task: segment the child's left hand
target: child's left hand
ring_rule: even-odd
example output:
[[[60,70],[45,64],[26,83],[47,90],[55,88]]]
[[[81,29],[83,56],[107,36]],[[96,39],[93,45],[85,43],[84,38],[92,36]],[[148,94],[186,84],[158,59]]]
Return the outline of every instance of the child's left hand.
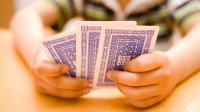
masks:
[[[136,107],[143,108],[150,106],[164,99],[173,89],[176,85],[178,81],[177,82],[177,77],[175,69],[170,62],[170,60],[167,55],[163,52],[156,51],[149,54],[145,54],[138,57],[128,62],[125,66],[125,71],[116,71],[112,70],[107,73],[108,78],[115,82],[121,92],[127,96],[131,104]]]

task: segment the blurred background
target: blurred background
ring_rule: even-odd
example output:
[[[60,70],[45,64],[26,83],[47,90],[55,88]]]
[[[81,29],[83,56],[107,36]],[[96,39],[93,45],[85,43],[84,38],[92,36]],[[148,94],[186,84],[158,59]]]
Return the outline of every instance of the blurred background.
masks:
[[[33,1],[35,0],[0,0],[0,27],[3,28],[8,28],[10,19],[11,19],[15,11],[19,10],[21,8]]]
[[[14,14],[17,10],[21,10],[20,9],[34,1],[36,0],[0,0],[0,28],[3,28],[8,29],[9,27],[9,23]],[[158,41],[158,39],[155,47],[156,50],[160,50],[164,51],[168,50],[171,46],[177,43],[180,39],[178,38],[167,38],[167,40],[162,41],[164,40]],[[174,37],[180,37],[178,36],[177,35],[176,33],[175,36],[171,36]]]

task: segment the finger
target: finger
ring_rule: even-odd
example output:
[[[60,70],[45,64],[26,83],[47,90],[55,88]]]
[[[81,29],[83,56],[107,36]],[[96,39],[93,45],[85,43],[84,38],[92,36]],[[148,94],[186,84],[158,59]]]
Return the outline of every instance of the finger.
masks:
[[[152,97],[157,96],[161,94],[159,87],[159,85],[150,85],[146,86],[134,87],[127,86],[119,84],[117,84],[118,87],[120,91],[128,97],[135,100],[144,100]]]
[[[66,76],[62,75],[64,76],[53,77],[49,77],[47,76],[41,77],[43,80],[54,87],[62,89],[72,90],[76,90],[86,88],[90,86],[90,84],[88,80],[79,78],[73,78]]]
[[[138,57],[126,63],[124,67],[126,68],[123,68],[127,71],[132,72],[144,72],[152,70],[159,68],[166,63],[167,59],[168,59],[167,55],[162,52],[156,51],[154,52],[149,54],[145,54]]]
[[[42,93],[50,95],[52,94],[43,87],[38,84],[35,84],[35,86],[36,90],[37,90]]]
[[[107,73],[107,77],[111,80],[115,82],[123,85],[132,86],[141,86],[150,85],[157,84],[161,82],[163,78],[161,74],[160,76],[160,70],[156,70],[143,73],[134,73],[122,71],[118,71],[112,70],[113,71],[108,71]]]
[[[38,64],[35,68],[36,68],[34,72],[36,72],[36,74],[47,76],[56,76],[63,75],[63,73],[66,73],[69,69],[69,67],[67,65],[63,64],[57,64],[50,62],[46,61],[42,61],[42,62]]]
[[[56,88],[41,80],[38,80],[37,83],[37,87],[40,92],[47,94],[56,96],[64,98],[76,98],[81,97],[81,96],[86,94],[90,92],[91,88],[85,88],[77,90],[67,90],[59,88]]]
[[[163,101],[163,97],[157,96],[153,97],[152,97],[148,99],[144,100],[136,100],[129,98],[128,98],[131,105],[132,105],[138,108],[146,108],[152,106],[157,103],[159,103],[162,99]]]

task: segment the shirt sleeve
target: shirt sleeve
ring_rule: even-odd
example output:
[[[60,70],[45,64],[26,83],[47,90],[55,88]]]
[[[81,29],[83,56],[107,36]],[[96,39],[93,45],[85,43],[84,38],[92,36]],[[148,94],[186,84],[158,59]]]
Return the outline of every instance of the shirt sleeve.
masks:
[[[59,17],[58,18],[58,19],[52,26],[53,29],[59,31],[61,31],[67,21],[75,15],[76,15],[76,13],[74,5],[73,0],[47,0],[48,3],[49,1],[52,6],[53,7],[54,7],[57,12]]]
[[[169,3],[169,9],[175,22],[178,26],[178,27],[183,34],[185,34],[198,22],[200,22],[200,0],[171,0],[171,3]]]

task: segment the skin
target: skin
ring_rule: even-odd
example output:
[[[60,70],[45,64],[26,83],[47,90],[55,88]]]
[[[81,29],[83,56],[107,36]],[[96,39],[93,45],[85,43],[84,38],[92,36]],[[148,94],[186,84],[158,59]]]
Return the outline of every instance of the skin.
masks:
[[[200,36],[200,25],[199,23],[192,28],[181,42],[176,46],[172,48],[167,52],[155,51],[151,53],[142,55],[130,61],[125,64],[125,71],[108,71],[107,74],[108,78],[115,82],[122,93],[126,95],[132,105],[141,108],[149,107],[159,102],[169,95],[176,86],[181,82],[186,79],[190,76],[195,72],[199,70],[200,66],[200,58],[199,60],[200,52],[200,47],[198,42],[200,41],[199,34]]]
[[[45,33],[45,29],[50,29],[49,26],[51,24],[58,18],[57,12],[48,4],[45,2],[41,1],[37,1],[31,5],[26,7],[18,12],[16,14],[11,22],[10,26],[14,36],[14,40],[16,47],[22,55],[27,63],[33,75],[35,83],[36,86],[39,91],[52,95],[65,98],[77,98],[90,92],[89,82],[84,79],[67,77],[62,74],[70,69],[67,65],[61,64],[56,64],[50,61],[47,56],[40,47],[38,41],[46,37]]]
[[[176,86],[200,68],[200,60],[198,56],[200,56],[200,48],[199,46],[200,38],[197,36],[200,35],[200,22],[199,22],[187,31],[187,34],[183,40],[177,45],[172,48],[166,52],[156,51],[150,52],[152,53],[142,55],[126,63],[125,67],[125,71],[108,71],[107,75],[109,79],[113,80],[117,85],[120,91],[125,95],[126,95],[131,105],[136,107],[143,108],[148,107],[159,102],[169,95]],[[67,65],[60,64],[56,64],[50,61],[45,53],[43,52],[38,43],[38,41],[44,38],[49,37],[45,33],[46,29],[51,29],[48,27],[58,19],[58,13],[48,3],[41,1],[37,1],[19,11],[15,15],[12,21],[10,26],[14,36],[14,40],[16,47],[24,58],[32,73],[34,78],[35,84],[39,91],[52,95],[65,98],[77,98],[90,92],[90,88],[89,83],[87,80],[79,78],[72,78],[64,76],[63,74],[70,69]]]

